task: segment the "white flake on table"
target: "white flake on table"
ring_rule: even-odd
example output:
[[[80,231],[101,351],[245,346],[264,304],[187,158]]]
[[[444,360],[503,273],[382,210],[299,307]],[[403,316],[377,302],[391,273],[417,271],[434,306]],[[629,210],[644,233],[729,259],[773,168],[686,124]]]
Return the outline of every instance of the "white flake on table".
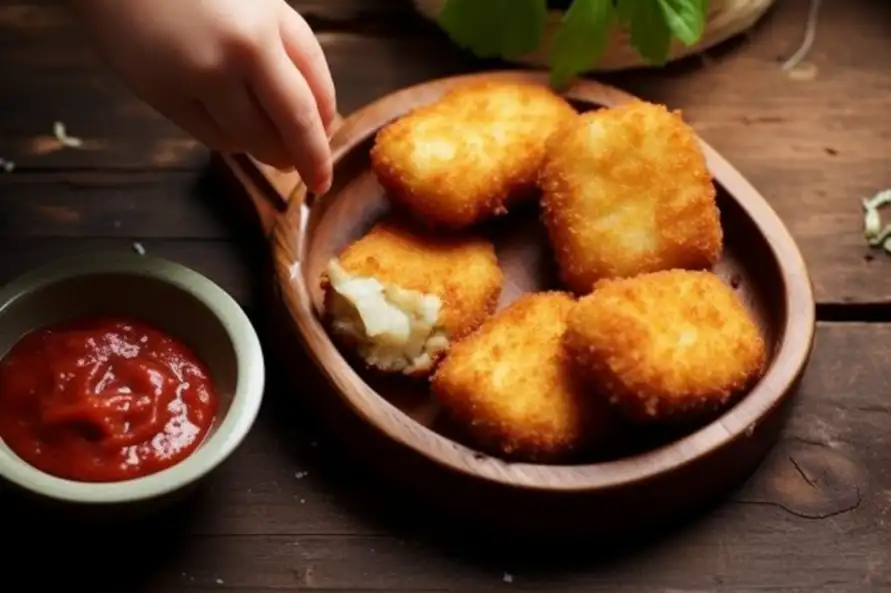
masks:
[[[886,252],[891,253],[891,224],[882,225],[880,209],[891,204],[891,189],[887,189],[879,192],[871,198],[862,200],[863,212],[863,233],[866,240],[870,247],[882,247]]]
[[[53,133],[57,140],[64,146],[72,148],[80,148],[83,144],[83,140],[78,137],[68,135],[65,124],[59,121],[55,121],[53,127]]]

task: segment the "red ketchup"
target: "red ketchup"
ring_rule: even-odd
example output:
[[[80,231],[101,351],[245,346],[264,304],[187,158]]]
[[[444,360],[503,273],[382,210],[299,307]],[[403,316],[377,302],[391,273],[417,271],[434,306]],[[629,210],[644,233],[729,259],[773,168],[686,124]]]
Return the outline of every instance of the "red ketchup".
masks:
[[[89,318],[37,330],[24,336],[0,362],[0,437],[13,452],[33,466],[57,477],[86,482],[114,482],[145,476],[175,465],[192,453],[209,433],[218,409],[218,397],[206,367],[183,343],[137,320],[122,318]]]

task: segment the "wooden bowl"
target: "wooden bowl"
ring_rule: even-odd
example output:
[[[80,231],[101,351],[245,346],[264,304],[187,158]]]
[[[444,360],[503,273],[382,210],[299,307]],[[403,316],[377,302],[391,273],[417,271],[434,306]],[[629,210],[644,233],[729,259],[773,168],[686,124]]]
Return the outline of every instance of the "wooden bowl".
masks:
[[[725,253],[714,271],[736,288],[755,315],[768,344],[769,364],[765,375],[749,393],[719,418],[689,434],[663,435],[624,457],[575,465],[545,465],[507,462],[483,454],[455,439],[440,424],[425,385],[396,381],[383,383],[351,365],[335,346],[320,319],[321,293],[318,280],[328,260],[349,242],[359,237],[388,209],[388,202],[369,167],[368,152],[378,129],[413,108],[431,102],[455,85],[475,79],[510,78],[546,82],[546,73],[507,71],[446,78],[398,91],[348,116],[331,139],[336,170],[333,190],[316,200],[294,176],[278,173],[241,158],[224,157],[226,165],[255,204],[270,241],[277,295],[274,304],[285,315],[274,326],[295,328],[276,344],[294,350],[301,342],[335,392],[308,394],[326,413],[326,421],[380,469],[430,494],[450,507],[506,526],[549,531],[623,529],[673,516],[702,503],[748,475],[772,445],[782,424],[780,410],[793,392],[809,358],[814,334],[815,304],[805,263],[789,232],[762,196],[722,157],[703,142],[706,158],[716,183],[726,242]],[[491,229],[506,280],[501,307],[521,293],[555,286],[552,260],[534,206],[511,214]],[[615,106],[633,99],[629,94],[595,82],[579,81],[565,95],[581,109]],[[374,428],[368,434],[386,444],[376,448],[357,436],[363,423]]]

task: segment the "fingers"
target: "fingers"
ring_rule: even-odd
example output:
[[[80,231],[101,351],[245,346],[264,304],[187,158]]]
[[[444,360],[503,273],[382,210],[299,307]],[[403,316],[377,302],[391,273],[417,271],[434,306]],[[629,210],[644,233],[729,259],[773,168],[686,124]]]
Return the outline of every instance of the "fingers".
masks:
[[[291,160],[310,190],[317,194],[325,193],[330,189],[332,173],[331,154],[325,129],[314,94],[300,70],[296,68],[282,46],[266,53],[253,76],[253,88],[260,103],[273,122],[284,142]]]
[[[270,119],[247,86],[238,82],[231,83],[227,81],[225,86],[207,94],[206,105],[208,111],[219,129],[230,138],[243,151],[268,164],[281,169],[293,166],[290,156],[281,137]]]
[[[196,100],[175,103],[171,103],[163,100],[151,101],[153,106],[159,113],[210,149],[225,152],[236,152],[239,148],[216,123],[202,104]]]
[[[325,130],[329,131],[336,115],[336,93],[331,73],[324,52],[312,30],[303,17],[284,2],[282,6],[283,14],[281,25],[281,34],[287,55],[303,75],[314,96]]]

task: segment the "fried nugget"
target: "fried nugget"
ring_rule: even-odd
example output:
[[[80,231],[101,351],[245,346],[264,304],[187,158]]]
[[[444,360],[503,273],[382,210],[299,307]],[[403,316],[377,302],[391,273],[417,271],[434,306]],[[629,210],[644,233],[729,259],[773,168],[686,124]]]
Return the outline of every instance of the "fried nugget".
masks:
[[[481,449],[506,458],[534,461],[553,461],[567,458],[584,444],[591,444],[608,433],[611,413],[599,399],[583,392],[571,373],[561,340],[568,315],[575,302],[568,293],[545,292],[525,295],[487,321],[473,334],[454,346],[432,377],[432,393],[447,412],[476,442]]]
[[[765,363],[765,344],[758,327],[739,297],[713,273],[705,271],[671,270],[641,275],[633,278],[598,281],[593,292],[581,298],[569,314],[564,341],[577,375],[629,420],[642,423],[679,422],[693,421],[724,408],[733,397],[752,385],[761,376]]]
[[[368,365],[384,372],[394,372],[417,377],[428,375],[451,344],[473,331],[495,310],[501,291],[503,279],[493,244],[485,239],[473,236],[440,236],[417,233],[402,221],[390,219],[377,224],[363,237],[350,245],[336,258],[332,259],[322,279],[327,317],[333,334],[344,344],[355,349]]]
[[[492,216],[505,214],[510,206],[533,196],[547,138],[561,123],[578,116],[573,108],[562,98],[545,86],[526,82],[491,81],[465,84],[446,93],[440,100],[411,112],[383,128],[378,134],[371,152],[371,163],[379,182],[394,202],[431,228],[463,229]]]
[[[720,258],[723,239],[714,187],[696,136],[677,112],[669,112],[664,106],[638,101],[623,106],[589,113],[562,127],[550,139],[539,182],[542,192],[542,217],[555,253],[562,281],[578,294],[587,294],[598,279],[633,276],[637,274],[675,268],[696,269],[708,268]]]

